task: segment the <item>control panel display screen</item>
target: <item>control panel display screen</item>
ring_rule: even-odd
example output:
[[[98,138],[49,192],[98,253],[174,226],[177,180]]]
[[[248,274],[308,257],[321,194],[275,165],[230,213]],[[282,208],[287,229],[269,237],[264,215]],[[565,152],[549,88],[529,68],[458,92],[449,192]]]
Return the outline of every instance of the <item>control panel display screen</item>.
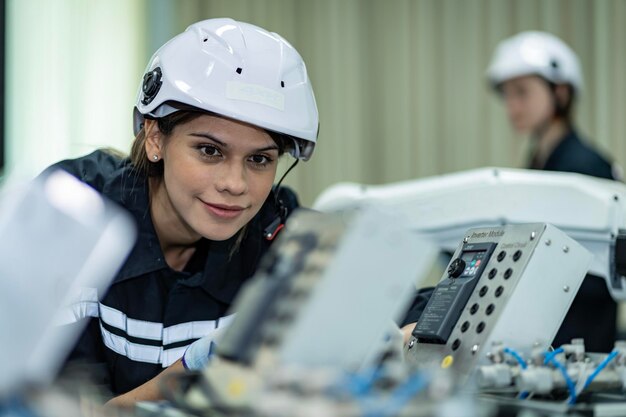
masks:
[[[487,251],[483,250],[479,251],[466,251],[461,254],[461,258],[465,263],[465,268],[461,276],[466,277],[473,277],[479,269],[483,262],[486,262],[485,256],[486,258]]]

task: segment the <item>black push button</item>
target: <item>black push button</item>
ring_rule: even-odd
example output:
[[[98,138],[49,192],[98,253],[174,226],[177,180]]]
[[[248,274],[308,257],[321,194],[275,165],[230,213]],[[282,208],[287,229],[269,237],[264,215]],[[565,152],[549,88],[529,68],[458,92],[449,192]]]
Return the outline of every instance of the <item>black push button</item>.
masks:
[[[499,262],[501,262],[506,256],[506,251],[502,250],[497,256],[498,263]]]
[[[510,268],[509,268],[505,271],[504,275],[504,279],[506,280],[509,279],[512,275],[513,274],[513,270]]]
[[[456,339],[453,343],[451,347],[453,351],[455,351],[460,347],[461,343],[462,342],[458,339]]]
[[[477,326],[476,330],[478,334],[479,333],[482,333],[483,329],[484,331],[485,326],[486,326],[484,322],[480,322]]]
[[[488,277],[489,279],[493,279],[497,274],[497,270],[496,268],[492,268],[489,272]]]
[[[521,250],[517,250],[513,255],[513,261],[518,261],[522,255],[522,251]]]
[[[470,325],[469,322],[465,321],[462,325],[461,328],[461,332],[463,332],[463,333],[467,331],[468,330]]]
[[[505,289],[501,286],[500,286],[496,289],[495,294],[495,296],[498,297],[500,297],[502,294],[504,290]]]

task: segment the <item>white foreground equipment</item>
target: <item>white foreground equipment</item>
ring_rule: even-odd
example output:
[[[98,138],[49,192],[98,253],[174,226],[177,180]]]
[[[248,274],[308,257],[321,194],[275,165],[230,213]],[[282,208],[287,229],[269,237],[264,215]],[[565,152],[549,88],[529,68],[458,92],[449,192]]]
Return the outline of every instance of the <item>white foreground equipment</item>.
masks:
[[[414,289],[431,267],[437,253],[437,247],[416,233],[407,229],[402,217],[389,212],[368,208],[361,210],[329,214],[310,211],[298,211],[288,220],[286,229],[264,258],[256,274],[246,285],[236,299],[234,309],[237,315],[217,347],[218,355],[238,362],[253,363],[261,351],[271,352],[277,363],[287,366],[326,367],[348,371],[373,367],[377,359],[376,355],[393,325],[393,321],[401,318],[414,295]]]
[[[73,344],[79,336],[85,322],[60,327],[72,314],[73,309],[98,308],[97,303],[81,302],[79,298],[87,292],[103,294],[134,243],[136,232],[134,223],[129,214],[115,204],[105,200],[95,191],[66,172],[57,170],[40,177],[29,183],[4,190],[0,198],[0,311],[0,338],[2,353],[0,357],[0,395],[13,393],[23,389],[25,385],[45,385],[52,380]]]
[[[595,255],[588,272],[605,278],[611,294],[616,300],[626,300],[626,279],[615,272],[613,263],[615,239],[621,229],[626,228],[626,185],[617,181],[605,180],[579,174],[496,168],[485,168],[445,175],[378,186],[370,186],[354,183],[342,183],[332,186],[323,192],[314,203],[313,208],[323,211],[329,211],[373,204],[391,208],[404,214],[410,221],[410,228],[426,235],[439,244],[441,249],[452,253],[468,228],[537,222],[552,223]]]

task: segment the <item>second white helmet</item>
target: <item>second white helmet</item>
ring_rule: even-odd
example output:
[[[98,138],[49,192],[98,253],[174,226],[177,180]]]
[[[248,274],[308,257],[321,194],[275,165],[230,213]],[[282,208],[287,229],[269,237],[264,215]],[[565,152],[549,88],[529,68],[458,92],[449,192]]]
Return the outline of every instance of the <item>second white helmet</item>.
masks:
[[[487,77],[493,87],[497,88],[501,83],[514,78],[527,75],[537,75],[555,84],[570,84],[578,95],[583,89],[583,80],[581,67],[578,58],[571,48],[558,38],[550,33],[535,31],[526,31],[501,41],[496,48],[487,71]]]
[[[204,20],[194,24],[162,46],[151,58],[139,89],[134,112],[134,133],[138,133],[145,118],[157,118],[166,116],[179,110],[178,105],[189,106],[244,122],[294,138],[294,145],[287,150],[295,157],[308,160],[312,154],[317,140],[319,123],[316,102],[304,62],[298,52],[281,36],[253,25],[226,18]]]

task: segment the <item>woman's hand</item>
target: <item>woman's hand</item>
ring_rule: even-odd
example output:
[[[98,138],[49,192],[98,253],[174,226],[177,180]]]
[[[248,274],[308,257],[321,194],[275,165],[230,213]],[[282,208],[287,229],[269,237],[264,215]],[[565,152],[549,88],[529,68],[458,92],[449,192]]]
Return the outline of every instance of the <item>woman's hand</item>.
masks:
[[[403,333],[403,343],[406,344],[410,339],[413,331],[416,325],[416,323],[411,323],[401,328],[401,332]]]

